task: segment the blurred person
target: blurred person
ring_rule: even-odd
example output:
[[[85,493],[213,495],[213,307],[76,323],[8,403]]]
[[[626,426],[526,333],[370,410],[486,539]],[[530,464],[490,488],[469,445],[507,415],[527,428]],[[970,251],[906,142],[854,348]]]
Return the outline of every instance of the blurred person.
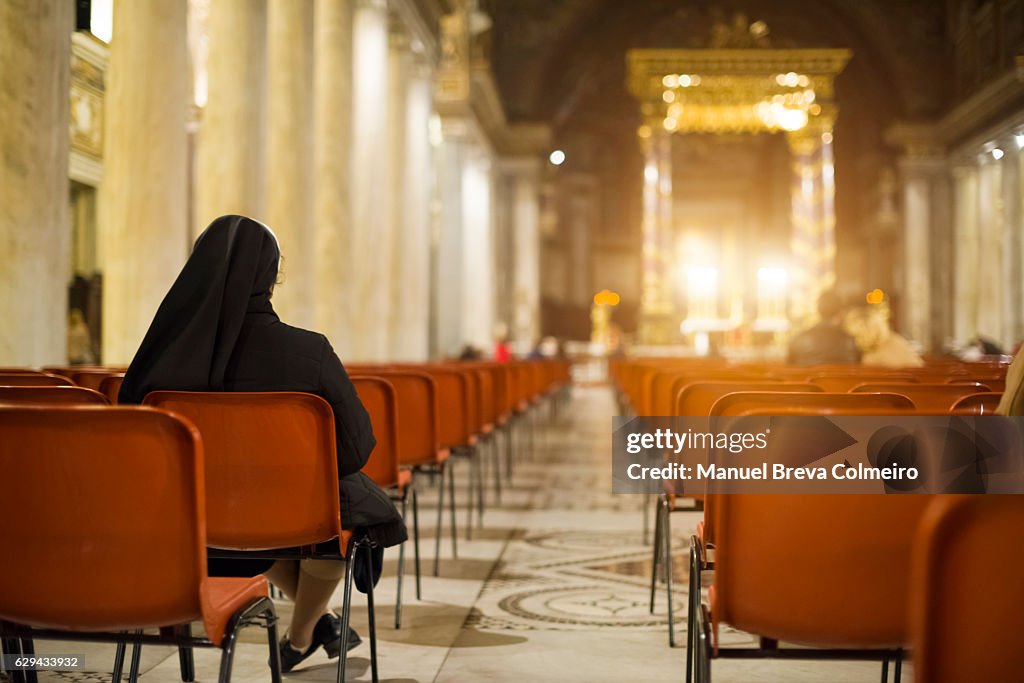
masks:
[[[861,354],[862,365],[889,367],[922,367],[924,363],[923,358],[914,350],[906,339],[891,329],[889,321],[890,311],[885,302],[859,306],[848,312],[844,319],[844,327],[848,333],[852,335]]]
[[[75,308],[69,312],[67,337],[68,351],[68,360],[71,365],[90,365],[96,363],[96,356],[93,350],[91,334],[81,309]]]
[[[369,417],[337,355],[324,335],[290,326],[280,321],[270,301],[279,275],[280,251],[276,236],[263,224],[244,216],[228,215],[214,220],[196,241],[185,266],[160,305],[146,335],[126,373],[119,395],[119,404],[138,404],[153,390],[210,391],[296,391],[318,394],[332,406],[336,430],[341,517],[346,528],[364,530],[382,548],[397,545],[407,539],[403,520],[388,495],[361,471],[376,444]],[[260,559],[224,560],[213,558],[208,561],[211,576],[253,576],[262,572],[295,603],[290,628],[279,644],[283,672],[290,670],[322,646],[330,657],[337,657],[342,646],[341,621],[327,606],[345,571],[345,563],[324,560],[278,561]],[[351,628],[344,641],[348,650],[358,645],[361,639]],[[377,580],[363,572],[362,585]],[[374,556],[375,570],[383,560],[379,554]]]
[[[508,362],[512,356],[510,347],[508,343],[508,333],[507,326],[503,323],[498,323],[495,327],[495,342],[493,354],[494,360],[500,363]]]
[[[787,364],[799,366],[809,366],[823,364],[854,364],[860,362],[860,353],[853,337],[841,326],[846,307],[834,289],[823,291],[818,299],[817,306],[820,322],[797,335],[790,341],[787,353]]]
[[[1024,354],[1017,352],[1007,372],[1005,388],[999,404],[995,412],[999,415],[1010,416],[1024,416]]]

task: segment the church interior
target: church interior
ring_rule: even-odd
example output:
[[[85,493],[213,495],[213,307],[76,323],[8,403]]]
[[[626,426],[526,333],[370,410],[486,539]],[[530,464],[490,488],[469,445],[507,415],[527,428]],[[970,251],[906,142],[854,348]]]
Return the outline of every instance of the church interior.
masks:
[[[0,546],[0,681],[390,681],[394,683],[676,681],[1015,681],[1024,669],[1024,421],[1024,244],[1024,0],[0,0]],[[731,430],[762,423],[789,444],[762,457],[850,473],[859,463],[925,472],[924,482],[740,485],[666,478],[631,494],[620,487],[625,432],[682,424]],[[645,446],[636,466],[681,464],[667,448]],[[728,453],[713,445],[696,455],[703,471]],[[825,421],[849,441],[826,447]]]

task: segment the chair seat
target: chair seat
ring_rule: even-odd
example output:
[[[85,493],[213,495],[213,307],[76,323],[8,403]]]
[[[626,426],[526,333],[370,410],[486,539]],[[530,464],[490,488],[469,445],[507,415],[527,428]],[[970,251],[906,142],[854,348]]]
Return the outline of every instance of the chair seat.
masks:
[[[436,461],[439,464],[446,462],[449,458],[451,453],[449,449],[445,448],[437,450]]]
[[[402,492],[411,484],[413,477],[411,470],[400,470],[395,488]]]
[[[242,609],[255,600],[268,596],[268,581],[263,575],[249,578],[223,577],[207,577],[203,582],[200,589],[203,621],[207,636],[214,645],[220,646],[228,622],[234,613]]]

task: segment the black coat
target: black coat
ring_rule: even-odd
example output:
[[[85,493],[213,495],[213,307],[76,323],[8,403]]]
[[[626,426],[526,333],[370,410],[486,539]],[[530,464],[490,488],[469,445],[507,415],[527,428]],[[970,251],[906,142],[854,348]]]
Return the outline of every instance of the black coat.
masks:
[[[342,364],[324,335],[293,327],[280,321],[274,312],[249,312],[245,316],[235,348],[225,370],[224,387],[225,391],[296,391],[317,394],[329,402],[334,413],[342,520],[345,528],[401,525],[400,515],[386,493],[360,471],[367,461],[376,443],[369,418]],[[405,539],[403,529],[390,531],[401,537],[397,539],[380,538],[385,546]]]

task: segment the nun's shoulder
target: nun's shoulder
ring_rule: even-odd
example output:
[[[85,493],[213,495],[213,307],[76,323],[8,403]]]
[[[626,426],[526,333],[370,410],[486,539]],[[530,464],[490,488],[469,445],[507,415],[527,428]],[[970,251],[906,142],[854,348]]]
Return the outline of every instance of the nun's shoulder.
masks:
[[[326,347],[330,347],[328,340],[323,334],[279,322],[268,327],[267,331],[275,337],[276,344],[286,346],[291,352],[309,356],[315,358],[320,358],[323,354]]]

